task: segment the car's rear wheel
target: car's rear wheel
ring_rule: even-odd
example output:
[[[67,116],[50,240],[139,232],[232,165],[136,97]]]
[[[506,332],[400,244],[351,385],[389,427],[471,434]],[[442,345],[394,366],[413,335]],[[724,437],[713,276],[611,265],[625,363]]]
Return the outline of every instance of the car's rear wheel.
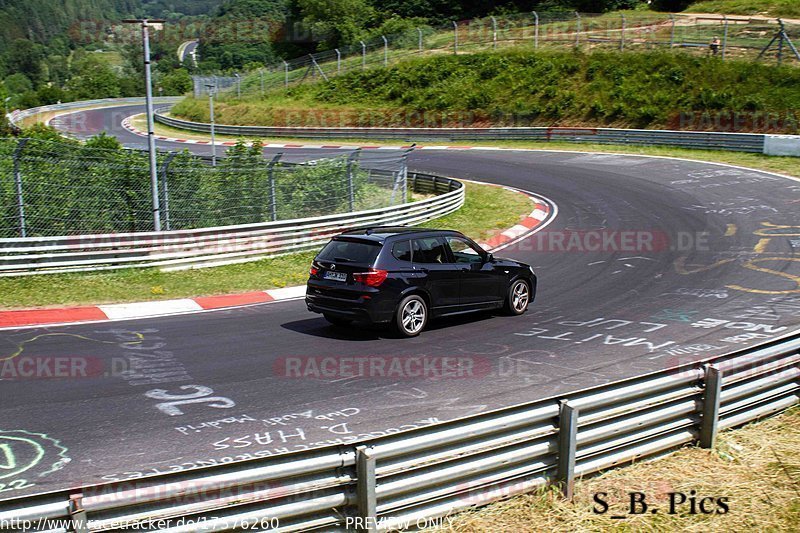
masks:
[[[526,311],[529,305],[531,297],[531,291],[529,283],[521,278],[511,283],[508,290],[507,298],[505,304],[505,310],[508,314],[515,315],[521,315]]]
[[[424,299],[417,295],[410,295],[403,299],[398,306],[395,315],[394,325],[399,333],[405,337],[413,337],[419,335],[426,325],[428,320],[428,309]]]
[[[345,318],[325,313],[323,315],[326,320],[333,325],[338,326],[347,326],[351,324],[352,320]]]

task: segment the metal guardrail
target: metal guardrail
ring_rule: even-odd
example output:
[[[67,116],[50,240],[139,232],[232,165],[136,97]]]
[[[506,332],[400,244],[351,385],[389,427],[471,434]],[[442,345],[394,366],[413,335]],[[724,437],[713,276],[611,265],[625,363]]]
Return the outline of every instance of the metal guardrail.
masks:
[[[103,107],[110,106],[144,104],[144,97],[133,97],[129,98],[112,98],[72,102],[36,107],[23,110],[15,110],[7,115],[10,123],[15,127],[20,128],[24,119],[43,113],[85,108],[94,107]],[[155,97],[153,103],[160,104],[171,104],[180,101],[183,97]]]
[[[137,529],[173,532],[254,530],[295,531],[323,528],[327,531],[353,530],[383,531],[413,527],[416,523],[526,492],[549,483],[558,483],[569,497],[575,477],[627,463],[696,441],[706,448],[713,445],[717,430],[736,426],[783,410],[800,402],[800,336],[796,333],[758,347],[564,395],[369,440],[184,472],[79,488],[0,502],[0,521],[7,529],[48,530],[54,532],[96,532],[138,524]],[[42,519],[65,520],[62,524],[26,522]]]
[[[460,208],[464,204],[465,192],[463,184],[450,178],[418,173],[409,173],[409,183],[413,191],[436,196],[424,200],[383,208],[308,218],[243,225],[172,231],[0,239],[0,277],[141,267],[160,267],[164,270],[177,270],[202,266],[214,266],[246,261],[319,247],[331,237],[347,229],[368,225],[414,225],[446,215]]]
[[[760,134],[739,133],[597,128],[517,127],[471,128],[334,128],[237,126],[215,124],[215,131],[219,134],[264,137],[283,137],[317,139],[356,139],[399,140],[407,142],[438,141],[523,140],[549,141],[553,140],[583,143],[648,145],[764,153],[766,135]],[[210,132],[210,124],[187,121],[156,113],[155,120],[161,124],[190,131],[206,133]]]

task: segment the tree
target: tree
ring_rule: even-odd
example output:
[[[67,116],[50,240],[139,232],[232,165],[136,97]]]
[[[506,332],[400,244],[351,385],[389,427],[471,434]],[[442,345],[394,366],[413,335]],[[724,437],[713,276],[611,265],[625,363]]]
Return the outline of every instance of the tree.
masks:
[[[190,91],[193,87],[193,81],[188,71],[183,68],[175,70],[167,75],[163,76],[159,84],[166,95],[182,95]]]
[[[7,92],[11,95],[17,95],[33,90],[33,85],[30,79],[22,73],[16,73],[18,74],[13,74],[5,78],[4,83]]]
[[[315,38],[323,42],[325,46],[330,47],[346,44],[352,44],[358,40],[366,28],[375,22],[377,13],[367,0],[297,0],[304,21],[311,26]]]
[[[76,100],[121,97],[120,81],[111,67],[104,61],[92,55],[88,55],[83,59],[75,63],[73,70],[74,74],[68,83],[68,89]]]
[[[26,39],[17,39],[13,41],[6,54],[6,62],[8,70],[11,72],[25,74],[35,85],[43,80],[43,70],[42,63],[44,59],[44,52],[42,46]]]

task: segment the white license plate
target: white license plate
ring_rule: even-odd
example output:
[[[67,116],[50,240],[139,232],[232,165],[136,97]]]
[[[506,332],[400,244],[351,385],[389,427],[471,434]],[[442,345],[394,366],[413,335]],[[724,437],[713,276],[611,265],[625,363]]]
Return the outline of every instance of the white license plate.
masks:
[[[343,272],[333,272],[329,271],[324,273],[324,279],[332,280],[341,282],[345,282],[347,279],[347,274]]]

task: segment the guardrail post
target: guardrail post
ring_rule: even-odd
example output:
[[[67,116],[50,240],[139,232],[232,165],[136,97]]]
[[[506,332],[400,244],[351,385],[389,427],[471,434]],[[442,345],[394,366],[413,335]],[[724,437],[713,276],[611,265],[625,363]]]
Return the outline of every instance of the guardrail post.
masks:
[[[579,410],[569,405],[567,400],[560,400],[558,442],[558,457],[556,478],[564,497],[569,500],[573,499],[574,485],[574,478],[576,458],[577,423]]]
[[[454,54],[457,55],[458,53],[458,25],[456,21],[453,21],[454,33]]]
[[[167,153],[167,155],[162,165],[160,172],[162,179],[163,198],[164,202],[163,207],[165,223],[165,229],[170,232],[171,228],[169,196],[168,179],[168,167],[177,154],[174,152]]]
[[[69,512],[71,525],[70,530],[75,533],[89,533],[87,514],[82,503],[83,493],[79,493],[70,496],[69,505]]]
[[[539,40],[539,16],[537,12],[533,10],[534,22],[534,48],[538,50]]]
[[[270,194],[270,218],[273,222],[277,220],[277,210],[276,187],[274,175],[274,169],[284,154],[282,152],[275,155],[268,165],[268,175]]]
[[[356,451],[357,497],[357,507],[358,517],[362,519],[363,528],[360,530],[366,532],[372,532],[377,531],[376,525],[377,509],[376,480],[376,460],[372,453],[371,447],[365,446],[357,446]]]
[[[490,17],[491,21],[492,21],[493,35],[493,48],[496,49],[497,47],[497,22],[496,18],[494,16]]]
[[[424,52],[423,37],[423,32],[421,28],[416,28],[418,33],[418,48],[420,53]]]
[[[348,199],[349,211],[351,212],[355,211],[355,196],[354,173],[354,164],[360,155],[360,148],[358,148],[348,157],[347,164]]]
[[[710,448],[714,445],[716,438],[718,426],[722,380],[722,371],[715,365],[710,364],[705,366],[704,390],[701,423],[699,435],[699,445],[703,448]]]
[[[626,20],[626,15],[623,13],[621,16],[622,20],[621,33],[620,47],[620,51],[624,51],[625,45]]]

